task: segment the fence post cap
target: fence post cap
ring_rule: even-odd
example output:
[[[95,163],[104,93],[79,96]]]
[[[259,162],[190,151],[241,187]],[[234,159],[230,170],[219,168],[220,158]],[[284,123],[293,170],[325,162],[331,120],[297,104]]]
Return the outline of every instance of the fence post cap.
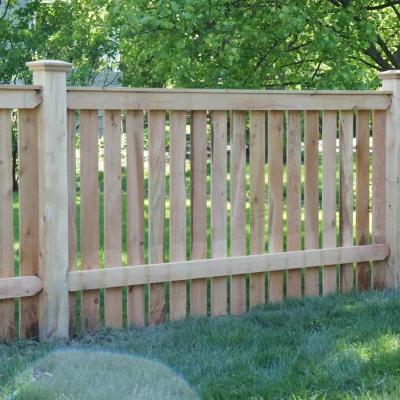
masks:
[[[377,74],[378,78],[382,79],[380,80],[391,79],[400,79],[400,70],[389,70],[387,71],[381,72]]]
[[[57,60],[40,60],[38,61],[26,62],[27,67],[32,71],[58,71],[63,72],[68,70],[72,68],[73,67],[72,63],[65,62]]]

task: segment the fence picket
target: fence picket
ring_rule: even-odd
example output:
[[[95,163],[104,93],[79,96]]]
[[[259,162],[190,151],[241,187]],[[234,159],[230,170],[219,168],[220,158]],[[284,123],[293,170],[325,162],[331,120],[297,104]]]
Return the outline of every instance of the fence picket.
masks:
[[[231,138],[230,183],[231,215],[230,236],[231,257],[246,255],[246,113],[242,111],[232,111],[231,115],[230,138]],[[231,280],[230,307],[231,314],[236,315],[246,312],[246,274],[240,275],[232,275]]]
[[[38,274],[39,240],[39,210],[38,137],[37,110],[22,109],[18,111],[18,153],[19,199],[20,263],[20,276],[32,276]],[[39,336],[38,296],[32,297],[23,297],[20,299],[19,320],[19,334],[20,338],[31,338]]]
[[[103,118],[104,124],[104,264],[105,268],[112,268],[122,266],[122,200],[121,177],[121,111],[111,111],[105,110]],[[105,296],[105,326],[118,327],[122,326],[122,288],[106,289]]]
[[[149,112],[149,144],[148,142],[149,150],[149,263],[164,263],[165,217],[165,111],[149,111]],[[150,284],[149,301],[149,323],[152,325],[162,323],[165,319],[166,308],[165,297],[165,283]]]
[[[98,173],[98,110],[82,110],[80,117],[80,134],[81,138],[80,157],[81,186],[80,184],[81,208],[81,258],[82,270],[99,269],[99,254],[99,196]],[[89,332],[99,329],[100,325],[100,295],[99,290],[90,290],[82,292],[82,332]]]
[[[373,111],[373,167],[372,171],[373,175],[372,180],[372,244],[380,244],[385,243],[385,213],[386,195],[385,191],[386,147],[386,111]],[[373,263],[373,289],[383,289],[385,285],[385,275],[386,261],[377,261]]]
[[[287,148],[287,239],[287,251],[296,251],[301,250],[301,115],[300,111],[288,111]],[[287,277],[287,296],[300,298],[302,294],[301,279],[301,269],[288,270]]]
[[[77,220],[76,197],[76,110],[67,110],[67,130],[68,176],[68,236],[69,234],[68,267],[68,271],[75,271],[77,267]],[[69,292],[69,334],[73,336],[76,332],[77,295],[73,292]]]
[[[14,240],[13,217],[13,196],[12,173],[12,140],[11,117],[11,110],[7,109],[1,109],[0,112],[0,210],[0,278],[8,278],[14,276]],[[0,301],[0,339],[11,340],[14,338],[15,319],[14,314],[15,307],[14,303],[14,299],[4,299]]]
[[[185,172],[186,140],[186,111],[171,111],[170,120],[170,261],[186,261],[186,195]],[[170,320],[177,320],[186,316],[186,281],[177,281],[171,282],[170,289]]]
[[[268,171],[269,175],[268,182],[268,201],[269,221],[268,225],[269,231],[269,253],[283,252],[283,111],[269,111],[268,122]],[[268,291],[269,301],[279,301],[283,300],[283,271],[275,271],[269,273],[269,289]]]
[[[143,157],[144,145],[144,115],[142,110],[137,111],[127,111],[126,124],[127,168],[127,257],[128,265],[132,266],[144,264],[144,243],[145,239],[144,216],[144,161]],[[137,326],[145,326],[145,285],[135,285],[128,288],[128,297],[127,314],[128,324],[133,324]]]
[[[250,254],[261,254],[265,253],[265,111],[251,111],[250,114]],[[265,302],[265,273],[253,273],[250,277],[250,307]]]
[[[319,180],[318,172],[319,156],[318,151],[319,129],[319,111],[306,111],[305,116],[305,248],[309,250],[319,248]],[[305,274],[305,296],[319,296],[319,267],[307,268]]]
[[[207,258],[207,115],[206,111],[191,111],[191,148],[190,153],[191,159],[190,163],[191,179],[191,260],[199,260]],[[207,279],[194,279],[191,281],[190,302],[190,311],[191,315],[207,315]]]
[[[369,244],[369,168],[370,164],[369,153],[370,121],[369,111],[360,110],[357,112],[356,153],[356,240],[356,245],[363,245]],[[357,270],[356,279],[357,289],[361,291],[367,291],[370,287],[370,274],[369,261],[362,263],[357,263]]]
[[[340,145],[340,247],[347,247],[353,245],[353,111],[341,111],[339,127],[340,135],[339,141]],[[340,290],[347,293],[353,289],[353,264],[342,264],[340,268]]]
[[[322,239],[324,248],[332,248],[336,247],[336,147],[337,125],[337,115],[336,111],[324,111],[322,123],[323,153],[322,158],[323,175],[322,182],[322,229],[323,235]],[[323,294],[327,295],[336,291],[336,265],[325,265],[323,269]]]
[[[227,115],[226,111],[213,111],[211,119],[212,121],[212,168],[211,174],[212,182],[211,194],[212,204],[211,215],[212,227],[212,258],[223,258],[227,257]],[[227,314],[227,277],[218,277],[212,278],[211,291],[211,315],[215,316]]]

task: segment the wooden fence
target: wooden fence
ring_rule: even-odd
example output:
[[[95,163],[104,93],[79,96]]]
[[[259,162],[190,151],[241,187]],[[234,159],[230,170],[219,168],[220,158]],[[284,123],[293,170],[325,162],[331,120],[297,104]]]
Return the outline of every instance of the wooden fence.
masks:
[[[400,194],[399,190],[400,152],[400,71],[389,71],[381,74],[384,91],[253,91],[153,89],[102,89],[66,87],[66,72],[72,65],[56,61],[39,61],[27,64],[34,74],[34,86],[0,86],[0,337],[7,339],[33,337],[46,339],[99,329],[101,325],[112,326],[156,324],[190,315],[212,315],[239,314],[264,301],[281,301],[286,297],[317,296],[339,291],[397,288],[399,279]],[[14,124],[18,132],[19,168],[19,193],[12,192],[12,131]],[[103,111],[104,141],[99,172],[98,112]],[[12,124],[12,110],[17,110],[17,123]]]

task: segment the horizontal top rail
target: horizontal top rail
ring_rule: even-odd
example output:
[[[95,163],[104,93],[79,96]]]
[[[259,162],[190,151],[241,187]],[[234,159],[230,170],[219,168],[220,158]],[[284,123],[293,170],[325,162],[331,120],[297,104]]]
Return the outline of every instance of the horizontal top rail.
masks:
[[[67,87],[67,105],[69,109],[150,110],[295,110],[387,110],[391,103],[391,91],[304,91],[258,90],[201,89],[169,89],[107,88]]]
[[[41,94],[42,86],[32,85],[0,85],[0,109],[32,109],[37,107],[42,102],[42,98]]]

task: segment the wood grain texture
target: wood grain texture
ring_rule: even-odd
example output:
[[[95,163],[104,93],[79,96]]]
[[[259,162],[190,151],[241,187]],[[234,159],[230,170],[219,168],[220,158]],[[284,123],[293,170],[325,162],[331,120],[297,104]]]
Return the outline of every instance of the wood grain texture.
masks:
[[[98,173],[98,110],[92,110],[86,111],[82,109],[80,117],[80,196],[81,205],[80,209],[81,215],[81,270],[87,270],[98,269],[100,261],[99,252],[99,196]],[[82,293],[82,332],[89,332],[100,329],[100,295],[99,290],[90,290]]]
[[[370,163],[369,158],[370,119],[369,111],[357,111],[356,152],[356,245],[363,245],[369,244],[369,167]],[[369,263],[357,263],[356,286],[359,291],[366,291],[370,289],[370,270]]]
[[[76,114],[75,110],[67,110],[67,141],[68,163],[68,231],[69,239],[68,243],[69,251],[69,263],[68,271],[75,271],[77,267],[77,220],[76,187]],[[76,293],[69,293],[69,335],[74,335],[76,331],[77,297]]]
[[[319,247],[319,178],[318,174],[319,156],[318,152],[319,130],[319,111],[306,111],[305,116],[305,249],[315,249]],[[319,296],[319,267],[307,269],[305,275],[305,296]]]
[[[322,239],[324,248],[333,248],[337,246],[336,239],[336,148],[337,126],[337,111],[324,111],[322,122],[322,136],[323,144],[322,165],[323,169],[322,186]],[[336,292],[337,281],[336,276],[336,265],[325,265],[323,269],[323,295],[327,295]]]
[[[207,115],[206,111],[191,111],[191,145],[190,154],[191,158],[190,163],[191,181],[191,260],[199,260],[207,258]],[[190,311],[191,315],[207,315],[207,279],[191,280],[190,305]]]
[[[294,251],[301,250],[301,115],[300,111],[288,111],[288,118],[287,141],[287,251]],[[293,297],[300,298],[302,294],[301,279],[301,269],[288,270],[287,277],[287,297]]]
[[[212,153],[211,176],[212,181],[211,192],[211,203],[212,205],[211,214],[212,232],[211,243],[212,258],[223,258],[227,257],[227,115],[226,111],[213,111],[211,116],[212,126]],[[211,316],[227,315],[227,277],[218,277],[212,279],[211,286]]]
[[[386,163],[386,111],[373,111],[373,150],[372,157],[373,161],[372,176],[372,244],[378,244],[385,243],[385,211],[386,195],[385,191]],[[385,261],[375,261],[373,264],[373,290],[383,289],[385,284],[385,270],[387,265]]]
[[[0,109],[6,108],[7,109],[35,109],[42,101],[41,90],[41,86],[22,85],[18,87],[17,85],[0,85]]]
[[[122,266],[122,199],[121,176],[121,111],[111,111],[105,110],[103,118],[104,128],[104,264],[105,268],[113,268]],[[112,327],[122,327],[122,289],[118,288],[112,289],[107,289],[105,293],[105,325]]]
[[[0,279],[0,301],[6,301],[3,299],[9,299],[14,301],[14,298],[20,297],[22,299],[30,299],[34,298],[36,294],[40,292],[43,288],[43,281],[36,276],[19,276],[21,277],[3,278]]]
[[[13,216],[13,198],[12,175],[12,142],[11,119],[11,110],[4,109],[0,109],[0,205],[0,278],[10,278],[14,276],[14,239]],[[0,300],[0,339],[5,340],[10,340],[14,339],[15,320],[14,313],[14,299]]]
[[[353,245],[353,111],[341,111],[339,115],[340,147],[340,246],[344,247]],[[350,292],[353,288],[353,264],[343,264],[340,268],[340,288],[341,292]]]
[[[110,108],[114,109],[139,110],[147,109],[160,110],[229,110],[322,110],[351,110],[355,109],[362,110],[379,109],[386,110],[390,105],[390,97],[389,93],[360,91],[345,92],[341,91],[300,91],[256,90],[252,91],[242,90],[198,89],[148,89],[126,88],[77,88],[69,87],[68,92],[68,109],[103,109]]]
[[[165,111],[149,111],[149,112],[149,140],[148,144],[149,148],[149,263],[164,263],[165,218]],[[151,326],[165,321],[166,306],[165,297],[165,283],[150,284],[149,299],[149,322]]]
[[[127,147],[127,250],[128,265],[140,265],[144,264],[144,250],[145,236],[144,213],[144,161],[143,157],[144,145],[144,115],[142,110],[137,111],[127,111],[126,123]],[[128,288],[128,299],[127,312],[128,324],[133,324],[137,326],[145,326],[145,289],[144,285],[135,285]]]
[[[250,116],[250,252],[252,255],[257,254],[263,254],[265,251],[265,112],[261,111],[251,111]],[[252,274],[250,277],[250,308],[265,301],[265,273]]]
[[[269,166],[268,171],[268,214],[269,222],[268,226],[269,232],[269,253],[278,253],[283,251],[283,111],[269,111],[268,124],[268,162]],[[277,271],[275,272],[270,272],[269,279],[269,289],[268,293],[269,301],[283,301],[283,271]]]
[[[186,194],[185,171],[186,143],[186,111],[172,111],[170,117],[170,261],[182,261],[186,260]],[[186,281],[179,281],[171,282],[170,289],[170,320],[177,320],[186,317]]]
[[[383,260],[390,254],[390,247],[386,244],[359,246],[341,248],[308,250],[289,252],[248,256],[200,260],[117,268],[109,270],[95,270],[70,272],[69,291],[92,289],[102,287],[120,287],[127,284],[137,284],[152,283],[188,279],[197,279],[205,277],[221,277],[233,274],[251,273],[277,271],[287,269],[310,268],[324,264],[331,265],[335,264]]]
[[[231,141],[230,166],[230,199],[231,203],[230,222],[230,244],[232,257],[246,255],[246,113],[242,111],[232,111],[231,115],[230,136]],[[230,308],[231,314],[236,315],[246,312],[246,274],[241,275],[232,275],[231,279]]]
[[[20,245],[20,276],[29,276],[38,275],[39,251],[39,208],[38,137],[37,110],[19,110],[18,115],[18,158],[19,192],[19,227],[20,235],[19,239]],[[37,338],[39,335],[39,320],[38,297],[20,298],[19,318],[19,334],[20,338]]]

